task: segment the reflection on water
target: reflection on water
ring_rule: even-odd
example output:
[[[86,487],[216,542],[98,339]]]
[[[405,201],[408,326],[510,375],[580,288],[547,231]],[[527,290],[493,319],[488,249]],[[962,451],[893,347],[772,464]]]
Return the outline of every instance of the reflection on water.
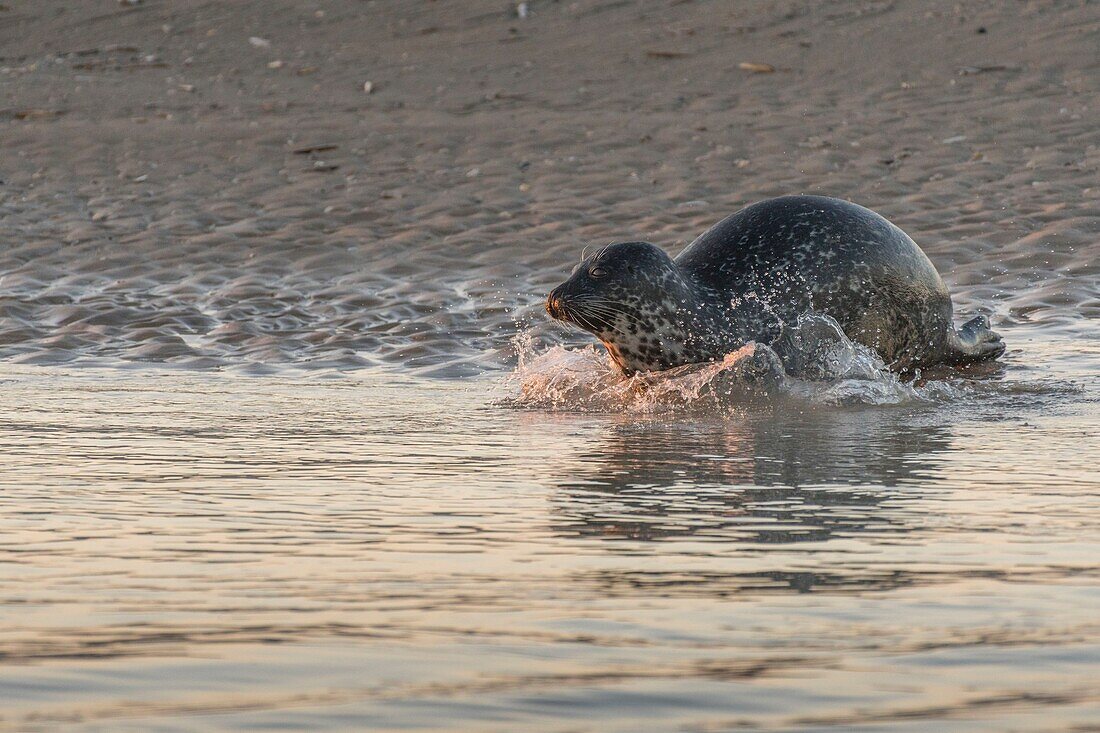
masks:
[[[1100,698],[1087,682],[1100,652],[1095,558],[1100,547],[1094,453],[1099,422],[1094,393],[1039,393],[1009,411],[977,394],[957,404],[848,408],[776,405],[693,419],[527,411],[501,408],[495,383],[406,379],[375,371],[292,380],[159,372],[59,372],[9,368],[0,418],[0,565],[0,728],[145,730],[161,727],[486,730],[833,730],[896,727],[932,731],[1084,726],[1100,716]]]
[[[757,543],[813,542],[858,533],[905,532],[903,505],[920,495],[916,480],[936,478],[935,454],[951,448],[946,427],[906,424],[904,416],[886,412],[790,411],[770,410],[739,419],[614,425],[583,454],[582,470],[559,485],[563,493],[560,510],[566,519],[560,530],[582,535],[652,540],[676,537],[708,537]]]

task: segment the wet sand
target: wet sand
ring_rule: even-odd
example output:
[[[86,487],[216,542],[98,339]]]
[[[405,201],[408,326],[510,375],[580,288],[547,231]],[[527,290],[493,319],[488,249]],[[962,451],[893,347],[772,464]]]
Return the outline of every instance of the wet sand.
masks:
[[[907,231],[929,254],[953,292],[960,317],[987,306],[997,326],[1082,333],[1100,311],[1100,177],[1098,13],[1089,3],[891,3],[549,2],[531,2],[527,19],[494,1],[412,4],[147,2],[128,8],[112,2],[17,4],[0,13],[6,150],[0,208],[5,358],[38,363],[94,358],[258,368],[266,364],[392,365],[451,377],[508,363],[515,318],[541,324],[538,302],[589,243],[643,237],[674,251],[722,216],[763,197],[804,191],[848,198],[878,211]],[[765,64],[775,72],[752,71],[741,64]]]

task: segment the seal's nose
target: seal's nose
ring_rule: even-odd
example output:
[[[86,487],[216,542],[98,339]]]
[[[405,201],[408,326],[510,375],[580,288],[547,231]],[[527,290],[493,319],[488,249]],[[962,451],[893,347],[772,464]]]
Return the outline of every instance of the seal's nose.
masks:
[[[560,293],[556,290],[551,291],[546,300],[546,311],[551,317],[560,320],[562,317],[562,306]]]

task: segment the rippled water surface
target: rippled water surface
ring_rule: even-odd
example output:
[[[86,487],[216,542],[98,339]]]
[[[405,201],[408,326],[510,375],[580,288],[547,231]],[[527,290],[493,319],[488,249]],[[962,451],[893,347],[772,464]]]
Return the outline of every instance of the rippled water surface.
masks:
[[[702,416],[554,412],[501,406],[516,389],[497,380],[423,380],[378,370],[280,379],[185,372],[72,370],[7,368],[0,428],[3,536],[0,548],[0,691],[7,726],[51,731],[61,724],[107,730],[187,727],[348,729],[563,730],[895,729],[924,730],[1087,729],[1100,715],[1095,673],[1100,651],[1096,461],[1098,420],[1095,391],[1029,389],[1023,383],[941,404],[866,406],[765,405]],[[1071,343],[1032,346],[1071,355]]]

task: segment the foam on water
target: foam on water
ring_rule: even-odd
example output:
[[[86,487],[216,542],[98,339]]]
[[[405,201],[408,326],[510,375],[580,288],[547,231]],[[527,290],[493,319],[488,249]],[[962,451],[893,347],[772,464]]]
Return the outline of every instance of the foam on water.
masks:
[[[759,400],[793,400],[823,405],[889,405],[913,402],[952,401],[982,388],[971,380],[952,379],[904,380],[890,370],[874,352],[848,338],[833,318],[807,312],[795,324],[787,326],[772,345],[751,342],[715,362],[623,377],[604,354],[593,346],[571,348],[559,345],[540,351],[530,333],[520,333],[515,342],[520,361],[506,382],[516,392],[505,401],[516,407],[608,412],[657,412],[680,409],[726,411]]]

